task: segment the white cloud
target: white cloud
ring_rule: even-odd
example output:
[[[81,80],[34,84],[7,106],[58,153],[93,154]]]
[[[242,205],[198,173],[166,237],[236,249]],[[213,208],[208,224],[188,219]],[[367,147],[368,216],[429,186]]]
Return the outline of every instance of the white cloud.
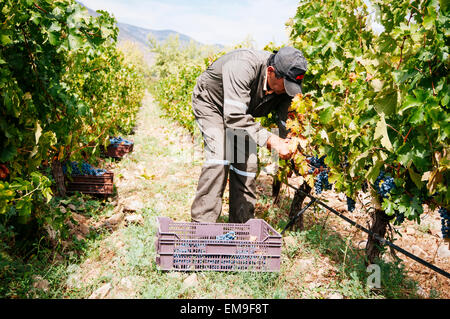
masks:
[[[220,43],[224,45],[232,45],[242,41],[248,36],[253,37],[259,49],[271,41],[280,44],[287,42],[288,38],[286,34],[285,25],[287,20],[295,15],[298,1],[294,0],[277,0],[217,1],[172,1],[168,2],[137,0],[80,0],[87,6],[95,10],[102,9],[112,13],[119,21],[155,30],[170,29],[187,35],[198,41],[208,44]]]

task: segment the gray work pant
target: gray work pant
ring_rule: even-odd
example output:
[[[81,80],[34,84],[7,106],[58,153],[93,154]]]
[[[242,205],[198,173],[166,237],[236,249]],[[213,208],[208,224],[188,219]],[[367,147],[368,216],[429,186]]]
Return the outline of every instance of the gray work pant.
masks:
[[[256,184],[257,162],[256,145],[254,141],[245,135],[245,131],[230,130],[225,128],[223,116],[216,106],[211,105],[194,95],[193,100],[193,111],[198,125],[202,133],[205,149],[205,160],[198,183],[197,190],[191,209],[191,217],[193,222],[216,222],[222,211],[222,199],[229,174],[229,223],[243,223],[254,217],[254,208],[256,201]]]

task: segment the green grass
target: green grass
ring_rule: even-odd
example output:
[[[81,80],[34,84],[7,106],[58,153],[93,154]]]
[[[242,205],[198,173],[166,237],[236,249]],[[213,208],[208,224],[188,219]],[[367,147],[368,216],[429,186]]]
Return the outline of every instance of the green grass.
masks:
[[[0,251],[0,298],[57,298],[63,296],[65,290],[64,285],[68,274],[66,270],[69,265],[80,262],[82,257],[90,248],[90,243],[97,243],[102,239],[102,234],[92,230],[86,237],[86,240],[78,240],[74,238],[65,246],[64,242],[70,239],[67,226],[59,227],[58,241],[49,239],[48,235],[34,225],[26,225],[39,231],[39,237],[28,237],[16,242],[13,247],[3,247]],[[108,214],[113,208],[107,200],[100,200],[96,198],[80,194],[76,194],[63,199],[55,197],[50,203],[49,209],[55,209],[55,207],[65,207],[66,211],[60,218],[69,218],[73,212],[95,220],[102,215]],[[46,289],[39,289],[35,284],[46,281]],[[54,220],[55,226],[62,221]],[[72,219],[73,224],[77,223]]]
[[[367,287],[366,282],[370,274],[367,270],[367,262],[363,251],[349,246],[352,242],[343,238],[338,234],[319,224],[317,224],[299,234],[300,238],[307,246],[310,253],[317,253],[324,256],[328,256],[335,265],[337,272],[337,280],[330,287],[335,289],[347,297],[352,298],[419,298],[415,293],[416,289],[415,283],[408,279],[402,266],[397,263],[389,263],[379,260],[376,264],[380,266],[381,280],[381,288],[372,290]]]

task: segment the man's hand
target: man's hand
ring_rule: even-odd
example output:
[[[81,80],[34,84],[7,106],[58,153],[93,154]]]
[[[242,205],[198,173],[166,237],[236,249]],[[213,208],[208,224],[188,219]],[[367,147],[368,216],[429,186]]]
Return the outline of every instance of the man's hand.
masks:
[[[286,160],[290,159],[295,151],[295,149],[293,149],[289,139],[282,139],[275,135],[273,135],[268,139],[267,144],[267,148],[270,150],[276,150],[278,154],[281,159]]]

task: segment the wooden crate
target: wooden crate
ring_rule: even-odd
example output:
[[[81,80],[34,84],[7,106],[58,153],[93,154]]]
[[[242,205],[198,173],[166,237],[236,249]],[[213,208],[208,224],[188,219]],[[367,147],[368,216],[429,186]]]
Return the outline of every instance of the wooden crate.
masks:
[[[101,176],[89,176],[91,175],[65,177],[66,181],[66,188],[67,192],[78,192],[87,194],[98,195],[102,195],[107,196],[113,194],[113,185],[114,173],[110,172],[106,172]]]
[[[134,144],[128,145],[123,144],[119,145],[116,146],[111,144],[107,147],[106,151],[102,148],[105,155],[105,156],[115,158],[122,158],[128,153],[132,152]]]

